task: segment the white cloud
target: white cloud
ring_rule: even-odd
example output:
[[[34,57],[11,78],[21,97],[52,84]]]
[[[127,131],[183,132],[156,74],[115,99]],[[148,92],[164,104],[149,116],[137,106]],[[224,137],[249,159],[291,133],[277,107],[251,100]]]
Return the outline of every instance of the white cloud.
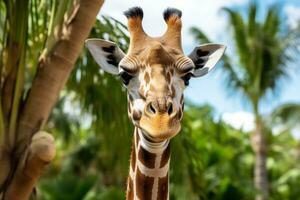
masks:
[[[287,130],[287,127],[283,125],[279,125],[277,126],[273,126],[272,129],[272,133],[275,135],[281,134],[282,132]],[[292,135],[295,138],[293,139],[299,140],[300,138],[300,126],[297,126],[295,127],[290,130]]]
[[[292,135],[293,135],[295,139],[299,140],[300,138],[300,131],[299,127],[292,129]]]
[[[223,113],[221,117],[223,121],[231,126],[236,129],[240,129],[247,132],[252,131],[254,130],[255,126],[255,119],[253,114],[248,112],[240,111],[236,112],[227,112]],[[273,126],[272,129],[273,134],[277,135],[278,134],[282,133],[282,131],[286,130],[286,127],[284,126]],[[299,127],[296,127],[291,130],[291,132],[292,134],[295,139],[298,140],[300,139],[300,131]]]
[[[289,5],[285,7],[284,10],[287,16],[288,20],[288,24],[289,24],[291,28],[296,28],[299,23],[300,19],[300,7],[292,6],[293,5]]]
[[[241,4],[245,4],[248,0],[201,0],[203,1],[195,0],[165,0],[161,1],[145,0],[141,1],[141,0],[112,0],[106,1],[100,12],[102,14],[109,15],[121,21],[122,22],[126,23],[126,19],[122,13],[129,8],[135,6],[139,6],[143,8],[144,12],[144,18],[143,22],[144,28],[149,35],[154,36],[158,36],[163,34],[165,30],[166,26],[163,19],[162,14],[164,9],[168,7],[172,7],[179,8],[183,13],[183,45],[190,48],[193,44],[193,38],[189,33],[189,29],[191,26],[195,26],[199,27],[205,31],[214,41],[222,42],[222,35],[224,31],[225,25],[226,20],[224,15],[220,15],[220,9],[225,6]],[[192,49],[185,49],[189,51]]]
[[[254,130],[255,124],[255,120],[253,114],[248,112],[238,111],[240,112],[227,112],[222,115],[222,120],[226,123],[237,129],[241,129],[244,131],[250,131]]]

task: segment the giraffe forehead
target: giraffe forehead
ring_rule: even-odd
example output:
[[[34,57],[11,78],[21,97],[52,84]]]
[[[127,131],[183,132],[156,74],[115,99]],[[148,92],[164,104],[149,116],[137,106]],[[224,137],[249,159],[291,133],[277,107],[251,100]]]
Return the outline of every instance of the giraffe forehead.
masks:
[[[179,49],[174,48],[169,46],[168,43],[161,41],[156,40],[148,42],[147,40],[143,42],[145,43],[141,43],[140,48],[139,48],[134,51],[129,52],[129,55],[135,55],[141,62],[145,63],[146,66],[151,66],[155,64],[168,65],[170,65],[176,62],[177,58],[179,55],[183,55],[183,52]]]
[[[140,77],[146,79],[148,83],[148,78],[154,78],[158,77],[162,75],[169,78],[174,75],[176,75],[175,71],[177,71],[180,75],[182,66],[184,67],[188,65],[192,66],[193,65],[188,57],[185,56],[181,50],[170,46],[166,42],[162,41],[153,41],[155,42],[144,41],[144,44],[141,44],[140,47],[133,50],[132,49],[128,52],[126,57],[123,58],[120,65],[124,65],[125,69],[130,68],[127,71],[134,73],[138,71],[141,74],[148,74]],[[147,75],[154,75],[150,76]]]
[[[167,51],[161,44],[157,44],[153,46],[148,50],[146,58],[147,58],[147,62],[150,66],[154,66],[159,64],[160,65],[170,65],[175,62],[175,60],[174,56]]]
[[[169,42],[169,41],[164,38],[160,37],[150,37],[152,38],[148,38],[141,41],[136,45],[135,44],[134,48],[129,49],[128,53],[131,54],[142,54],[146,53],[146,54],[152,51],[154,51],[152,52],[164,50],[167,52],[174,54],[183,54],[183,52],[181,48],[174,46],[172,46]]]
[[[146,84],[147,85],[151,85],[155,84],[157,88],[158,87],[160,86],[165,87],[164,85],[168,85],[171,84],[171,67],[172,69],[173,65],[167,65],[156,64],[146,67],[142,75],[141,76],[143,80],[142,82]]]

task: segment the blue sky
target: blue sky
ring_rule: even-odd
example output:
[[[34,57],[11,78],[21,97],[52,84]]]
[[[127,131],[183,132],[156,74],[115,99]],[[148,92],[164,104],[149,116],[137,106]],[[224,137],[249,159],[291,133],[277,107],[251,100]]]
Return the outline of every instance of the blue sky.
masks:
[[[231,92],[230,94],[226,89],[222,71],[217,69],[215,71],[199,80],[191,80],[191,87],[187,89],[186,96],[194,102],[201,104],[202,103],[208,103],[213,105],[216,109],[218,113],[242,111],[250,112],[250,108],[246,101],[238,95],[235,95]],[[291,79],[282,81],[281,80],[282,86],[278,94],[279,95],[271,96],[262,103],[261,108],[262,112],[266,114],[273,110],[276,107],[281,104],[289,102],[300,102],[300,72],[299,61],[294,63],[293,63],[291,67],[294,68],[289,75]],[[280,3],[283,7],[283,12],[285,17],[288,17],[285,9],[293,7],[298,8],[299,14],[300,16],[300,1],[292,0],[276,0],[278,1],[270,0],[266,0],[264,1],[260,1],[260,17],[263,17],[265,13],[267,7],[275,2]],[[236,6],[231,6],[242,11],[246,10],[247,6],[247,2],[246,4],[240,4]],[[228,51],[231,51],[232,47],[228,43]],[[190,49],[187,45],[185,49]]]
[[[246,11],[249,0],[184,0],[165,0],[161,1],[157,0],[110,0],[105,3],[100,13],[114,17],[124,23],[128,23],[122,13],[129,8],[133,6],[139,6],[143,8],[144,12],[143,26],[146,32],[152,36],[158,36],[164,33],[166,26],[163,20],[162,15],[163,10],[168,7],[175,7],[180,9],[183,13],[182,19],[183,23],[183,44],[185,53],[189,53],[197,44],[193,39],[189,31],[191,26],[195,26],[200,28],[216,43],[227,44],[227,53],[236,59],[232,46],[233,47],[227,25],[226,16],[219,10],[225,6],[237,9],[242,12]],[[224,75],[221,70],[215,69],[204,77],[191,80],[190,85],[186,90],[185,95],[188,99],[197,104],[203,104],[207,103],[212,105],[216,110],[218,116],[226,115],[229,121],[235,123],[243,118],[247,122],[251,121],[253,117],[250,112],[251,111],[247,102],[234,93],[229,94],[224,83]],[[266,114],[279,105],[283,103],[292,102],[296,102],[300,103],[300,69],[291,71],[290,76],[290,80],[281,82],[282,86],[281,92],[277,96],[270,98],[261,105],[262,112]],[[300,0],[258,0],[260,7],[259,17],[263,17],[268,6],[274,3],[280,3],[285,19],[290,26],[294,26],[300,18]],[[293,64],[295,68],[299,68],[300,62]],[[250,129],[254,125],[249,125]]]

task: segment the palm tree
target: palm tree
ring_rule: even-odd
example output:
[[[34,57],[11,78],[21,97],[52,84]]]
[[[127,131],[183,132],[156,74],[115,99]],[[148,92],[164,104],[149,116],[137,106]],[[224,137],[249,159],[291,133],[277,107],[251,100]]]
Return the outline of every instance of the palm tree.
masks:
[[[277,124],[286,126],[286,128],[292,128],[299,127],[300,125],[299,118],[300,120],[300,104],[294,103],[287,103],[282,105],[281,105],[274,110],[271,115],[272,121],[272,123],[276,125]]]
[[[71,72],[85,40],[95,21],[104,0],[64,0],[60,1],[54,0],[50,1],[36,0],[0,0],[0,93],[0,199],[28,199],[39,176],[48,162],[52,160],[55,152],[52,135],[40,131],[44,126],[52,109],[58,98],[60,92]]]
[[[282,79],[288,77],[289,62],[293,61],[295,50],[295,41],[297,37],[296,33],[289,29],[286,23],[281,17],[279,6],[275,5],[269,7],[263,20],[258,20],[258,7],[254,2],[249,6],[246,19],[239,12],[229,8],[221,9],[228,15],[229,21],[229,26],[232,31],[232,37],[235,47],[235,52],[238,57],[238,62],[234,63],[228,56],[224,56],[223,69],[227,75],[226,81],[231,89],[241,93],[244,99],[247,99],[251,106],[255,119],[255,129],[251,135],[251,142],[253,150],[255,154],[254,183],[259,192],[256,197],[256,200],[264,200],[268,199],[269,193],[269,189],[268,176],[266,164],[267,156],[267,150],[266,135],[264,131],[264,126],[260,109],[260,104],[271,91],[273,94],[278,91]],[[209,42],[209,38],[200,30],[192,27],[191,31],[197,40],[204,42]]]

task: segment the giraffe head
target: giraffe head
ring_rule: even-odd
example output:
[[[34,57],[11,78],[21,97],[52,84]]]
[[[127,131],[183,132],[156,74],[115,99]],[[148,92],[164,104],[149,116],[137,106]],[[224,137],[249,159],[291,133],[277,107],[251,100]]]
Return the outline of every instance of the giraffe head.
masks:
[[[197,46],[187,57],[183,52],[181,42],[181,11],[173,8],[168,8],[163,15],[167,25],[167,29],[163,36],[159,37],[150,37],[144,31],[142,26],[143,10],[138,7],[134,7],[124,13],[128,19],[128,28],[130,35],[130,43],[128,52],[125,55],[122,51],[115,43],[99,39],[87,39],[86,45],[94,58],[104,71],[119,76],[127,90],[128,94],[128,113],[134,125],[140,128],[148,139],[155,141],[161,141],[175,136],[180,130],[181,126],[180,124],[183,114],[184,105],[183,100],[183,92],[189,83],[189,79],[202,76],[208,73],[215,65],[222,56],[225,50],[225,46],[217,44],[208,44]]]

